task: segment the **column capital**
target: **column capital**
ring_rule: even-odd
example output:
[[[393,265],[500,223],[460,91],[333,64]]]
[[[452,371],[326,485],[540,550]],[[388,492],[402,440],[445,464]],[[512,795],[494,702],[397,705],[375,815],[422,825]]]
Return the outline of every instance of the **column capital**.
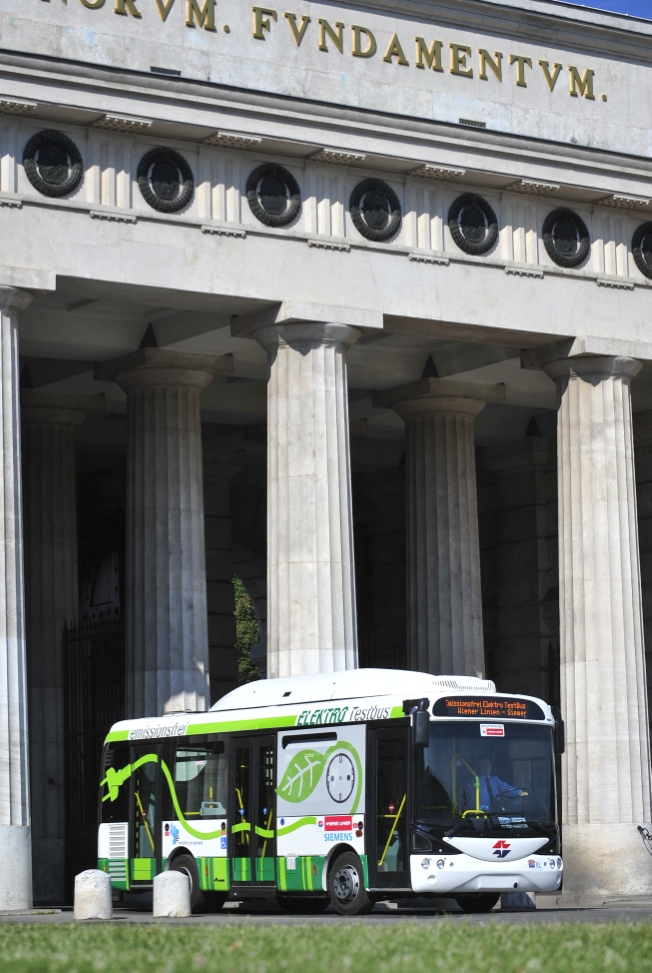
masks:
[[[147,388],[193,388],[201,391],[209,385],[216,376],[233,374],[233,355],[216,356],[174,351],[164,349],[147,347],[118,358],[96,364],[94,372],[96,381],[114,381],[126,392]]]
[[[505,388],[503,384],[473,383],[427,377],[416,382],[373,393],[372,405],[377,408],[392,408],[406,421],[438,414],[454,415],[475,418],[482,410],[486,404],[505,401]]]
[[[267,325],[253,331],[251,335],[270,355],[275,354],[281,346],[289,347],[300,352],[306,352],[324,346],[332,347],[345,352],[360,338],[360,331],[350,325],[334,323],[300,322],[279,324]]]
[[[26,309],[32,302],[35,296],[31,292],[16,287],[0,285],[0,312],[18,314]]]
[[[27,389],[21,389],[21,420],[22,424],[63,425],[76,427],[82,424],[89,413],[95,413],[104,412],[105,405],[103,395],[91,396]]]
[[[557,384],[563,384],[573,377],[589,381],[601,381],[612,378],[631,380],[642,370],[644,364],[639,360],[634,358],[603,355],[588,355],[549,361],[542,366],[542,370]]]

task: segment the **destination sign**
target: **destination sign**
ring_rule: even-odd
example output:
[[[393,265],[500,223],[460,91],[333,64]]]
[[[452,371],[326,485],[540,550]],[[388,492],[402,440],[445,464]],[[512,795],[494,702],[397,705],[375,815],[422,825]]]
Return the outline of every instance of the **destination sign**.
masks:
[[[491,718],[500,719],[539,720],[544,720],[545,716],[540,706],[531,700],[523,699],[493,697],[475,697],[447,696],[437,700],[433,707],[433,716],[440,717],[483,719]]]

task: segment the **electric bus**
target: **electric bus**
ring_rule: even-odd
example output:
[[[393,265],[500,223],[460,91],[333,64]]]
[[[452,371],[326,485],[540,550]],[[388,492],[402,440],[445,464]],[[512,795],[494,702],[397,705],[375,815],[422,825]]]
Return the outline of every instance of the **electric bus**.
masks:
[[[417,896],[454,898],[465,912],[489,911],[504,891],[559,892],[563,873],[557,815],[554,754],[563,750],[563,722],[542,699],[497,693],[491,680],[396,670],[362,669],[316,675],[258,681],[236,688],[205,712],[186,712],[118,722],[106,736],[100,792],[98,866],[109,874],[114,890],[151,890],[154,877],[163,870],[180,870],[189,877],[193,911],[212,911],[230,900],[275,899],[287,912],[320,912],[331,903],[341,915],[368,913],[377,901]]]

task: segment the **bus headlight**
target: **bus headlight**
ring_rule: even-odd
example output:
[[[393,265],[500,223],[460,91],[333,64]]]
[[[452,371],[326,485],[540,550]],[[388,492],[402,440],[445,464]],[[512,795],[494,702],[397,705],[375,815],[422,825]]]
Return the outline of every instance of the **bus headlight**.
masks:
[[[423,858],[421,862],[421,867],[425,870],[427,870],[430,866],[430,859],[428,858]]]
[[[443,859],[439,859],[437,862],[437,865],[438,869],[442,869],[445,867],[445,863]]]

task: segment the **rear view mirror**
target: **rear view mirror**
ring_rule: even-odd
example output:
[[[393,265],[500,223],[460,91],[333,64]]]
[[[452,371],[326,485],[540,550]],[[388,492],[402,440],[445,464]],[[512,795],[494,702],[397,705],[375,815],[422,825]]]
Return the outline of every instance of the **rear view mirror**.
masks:
[[[555,754],[560,755],[565,752],[565,725],[561,715],[560,707],[553,706],[551,709],[553,717],[555,721],[554,734],[554,748]]]
[[[429,733],[430,725],[429,714],[427,710],[418,710],[413,717],[414,739],[413,737],[414,746],[418,748],[426,748],[429,744]]]
[[[430,719],[429,715],[430,701],[427,697],[419,699],[407,699],[403,701],[403,713],[412,717],[413,737],[413,743],[415,747],[421,748],[425,748],[429,746],[430,726]]]

